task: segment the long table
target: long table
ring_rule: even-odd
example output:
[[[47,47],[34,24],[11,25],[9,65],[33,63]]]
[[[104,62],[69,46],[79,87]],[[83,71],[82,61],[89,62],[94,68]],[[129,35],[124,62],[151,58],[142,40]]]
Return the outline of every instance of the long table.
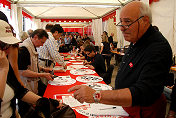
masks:
[[[76,85],[86,84],[78,81],[75,81],[77,82],[71,85],[60,86],[56,86],[48,84],[45,92],[44,97],[50,98],[54,98],[54,95],[59,94],[71,94],[69,93],[68,93],[68,89]],[[70,70],[68,70],[64,73],[55,73],[55,75],[60,76],[66,76],[71,75],[69,76],[73,79],[77,79],[75,78],[79,76],[80,75],[74,75],[70,74]],[[75,110],[74,109],[77,118],[86,118],[88,117],[80,114]],[[130,118],[128,117],[120,117],[119,115],[119,118]],[[106,84],[103,82],[105,81],[100,81],[102,82],[98,82],[101,83]],[[98,76],[98,74],[96,73],[94,74],[92,74]],[[71,65],[72,64],[67,64],[67,66]],[[112,116],[112,118],[116,118],[114,117]],[[96,118],[98,118],[97,116]]]

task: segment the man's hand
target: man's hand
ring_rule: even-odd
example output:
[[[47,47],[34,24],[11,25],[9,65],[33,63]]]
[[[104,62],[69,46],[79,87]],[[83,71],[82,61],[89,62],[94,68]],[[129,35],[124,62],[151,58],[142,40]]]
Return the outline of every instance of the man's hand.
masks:
[[[67,69],[67,65],[66,66],[65,64],[64,69]]]
[[[41,77],[43,77],[47,79],[48,80],[54,81],[53,80],[52,78],[55,76],[49,73],[40,73],[41,75]]]
[[[43,71],[48,73],[52,71],[54,69],[50,68],[43,68]]]
[[[83,64],[86,65],[88,64],[88,61],[86,60],[84,60]]]
[[[68,92],[76,91],[73,93],[75,99],[76,99],[81,103],[85,102],[90,103],[94,103],[93,95],[95,92],[95,90],[85,85],[77,85],[73,87],[68,90]]]

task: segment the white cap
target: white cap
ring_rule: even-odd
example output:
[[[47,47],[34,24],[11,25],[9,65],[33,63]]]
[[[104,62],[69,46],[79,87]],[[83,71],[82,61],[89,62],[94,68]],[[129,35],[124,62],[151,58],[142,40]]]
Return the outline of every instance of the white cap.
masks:
[[[13,35],[10,25],[6,22],[2,20],[0,20],[0,41],[1,41],[8,44],[14,44],[20,42],[22,41],[20,40],[19,40],[13,36]]]

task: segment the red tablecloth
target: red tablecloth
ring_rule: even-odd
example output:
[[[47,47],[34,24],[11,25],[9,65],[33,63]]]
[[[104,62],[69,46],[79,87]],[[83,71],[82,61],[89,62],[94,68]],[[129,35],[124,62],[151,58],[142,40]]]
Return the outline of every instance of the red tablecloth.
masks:
[[[50,98],[54,98],[54,95],[59,94],[71,94],[69,93],[68,93],[68,89],[76,85],[84,84],[86,84],[78,81],[75,81],[77,82],[71,85],[61,86],[56,86],[48,84],[45,92],[44,97]],[[70,70],[68,70],[64,73],[55,73],[55,75],[60,76],[66,76],[71,75],[69,76],[73,79],[77,79],[75,78],[78,76],[80,75],[75,75],[70,74]],[[82,115],[77,112],[74,110],[77,118],[87,118],[87,116]],[[75,63],[77,61],[72,61],[70,64],[66,64],[68,65],[72,65],[71,63]],[[97,75],[98,77],[98,74],[96,73],[91,75]],[[98,83],[102,83],[106,84],[103,82],[104,81]],[[130,118],[128,117],[122,117],[125,118]],[[56,65],[58,65],[57,63]],[[96,118],[98,118],[97,116]]]

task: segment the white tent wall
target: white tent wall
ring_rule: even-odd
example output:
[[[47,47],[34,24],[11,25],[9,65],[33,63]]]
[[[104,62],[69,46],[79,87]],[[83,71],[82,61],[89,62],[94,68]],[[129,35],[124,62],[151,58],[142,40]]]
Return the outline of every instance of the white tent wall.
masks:
[[[116,34],[117,30],[116,25],[115,26],[114,19],[112,18],[110,19],[108,19],[108,28],[107,33],[108,31],[108,36],[110,36],[112,32],[113,33],[114,33],[113,41],[117,41],[117,32]]]
[[[131,44],[129,42],[125,41],[125,40],[121,31],[120,28],[116,27],[117,33],[116,32],[117,38],[118,45],[117,43],[117,48],[123,48],[125,46]],[[116,24],[120,22],[119,17],[120,17],[120,13],[121,9],[118,9],[116,12]]]
[[[106,19],[103,23],[103,31],[108,31],[108,21]],[[102,33],[103,33],[103,32],[102,31]]]
[[[17,7],[17,14],[18,26],[19,32],[21,32],[23,27],[22,24],[23,24],[22,17],[23,17],[22,14],[22,8],[21,7]]]
[[[42,28],[41,24],[41,20],[39,19],[37,19],[33,18],[32,21],[33,22],[32,25],[32,30],[39,29],[37,28]]]
[[[20,37],[18,35],[20,31],[19,25],[20,23],[19,24],[18,20],[23,21],[19,19],[21,18],[22,19],[21,17],[18,17],[17,13],[18,15],[18,12],[16,4],[11,4],[11,11],[12,25],[13,27],[16,32],[17,36],[18,39]],[[22,11],[21,14],[22,16]],[[20,14],[20,13],[19,12],[19,14]],[[22,24],[22,23],[21,22],[21,24]]]
[[[176,4],[175,0],[161,0],[158,2],[154,2],[150,5],[152,12],[153,22],[152,24],[157,26],[162,34],[163,34],[170,44],[172,48],[173,54],[176,54],[176,34],[174,30],[175,30],[174,28],[176,25],[176,23],[174,22],[176,19]]]
[[[117,41],[117,30],[115,25],[114,20],[113,18],[109,18],[109,19],[104,21],[103,24],[103,31],[106,31],[108,34],[109,37],[111,34],[111,33],[115,33],[114,34],[113,40],[116,41]],[[103,32],[102,31],[102,33],[103,33]],[[101,36],[101,35],[100,34],[100,36]]]
[[[103,31],[102,22],[102,18],[98,19],[96,19],[92,20],[92,28],[93,36],[95,41],[95,45],[98,46],[102,45],[101,44],[102,38],[101,40],[101,35]]]

